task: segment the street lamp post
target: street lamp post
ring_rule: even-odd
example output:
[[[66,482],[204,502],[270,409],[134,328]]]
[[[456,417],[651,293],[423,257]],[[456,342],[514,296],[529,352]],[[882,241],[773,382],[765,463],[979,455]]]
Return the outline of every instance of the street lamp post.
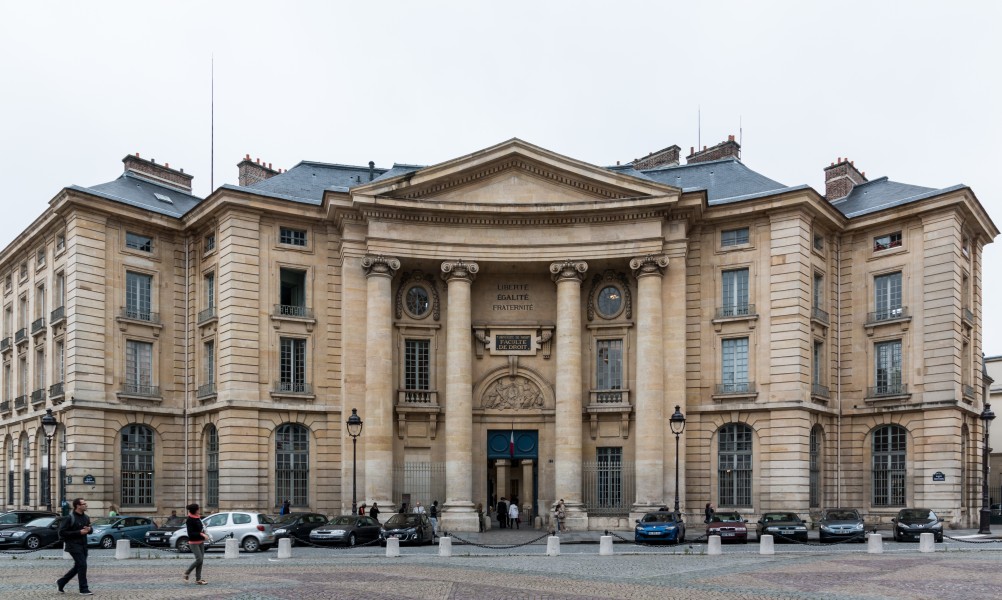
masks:
[[[347,430],[353,441],[353,475],[352,498],[352,514],[357,514],[357,498],[356,494],[357,488],[357,439],[362,432],[363,422],[357,414],[357,409],[353,407],[351,416],[347,419]]]
[[[46,474],[47,481],[46,492],[46,501],[47,509],[50,513],[52,509],[51,497],[52,499],[52,488],[51,484],[52,478],[52,471],[54,463],[52,459],[53,452],[52,449],[52,440],[58,425],[58,422],[54,416],[51,407],[41,419],[41,424],[47,439],[47,451],[46,459],[48,463]]]
[[[989,455],[991,450],[989,447],[989,431],[990,425],[995,416],[989,404],[985,403],[984,408],[980,416],[983,423],[983,441],[982,464],[982,506],[980,512],[979,534],[990,534],[990,518],[991,514],[988,483],[989,471]]]
[[[685,424],[685,417],[680,411],[680,406],[676,405],[674,414],[670,418],[670,428],[676,439],[675,468],[675,487],[674,510],[676,517],[680,512],[679,490],[679,442],[681,434],[684,432]]]

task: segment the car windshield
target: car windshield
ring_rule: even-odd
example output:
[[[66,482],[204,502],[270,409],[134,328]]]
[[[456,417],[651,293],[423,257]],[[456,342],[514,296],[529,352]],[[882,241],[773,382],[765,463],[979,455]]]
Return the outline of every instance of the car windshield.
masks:
[[[674,513],[648,513],[643,518],[642,523],[675,523],[675,518]]]
[[[102,526],[106,526],[111,525],[115,523],[119,520],[118,518],[104,517],[102,518],[98,518],[91,521],[91,525],[95,527]]]
[[[26,524],[25,527],[46,527],[52,524],[56,517],[41,517],[43,518],[38,518],[31,521]]]
[[[169,517],[163,526],[166,527],[178,527],[186,524],[186,517],[174,516],[176,517]]]
[[[723,522],[740,522],[741,520],[739,513],[735,512],[719,512],[713,514],[713,520]]]
[[[861,520],[857,512],[853,510],[841,510],[839,511],[828,511],[826,514],[826,520]]]
[[[417,527],[420,523],[420,516],[418,515],[396,514],[387,521],[385,525],[387,528],[394,527]]]
[[[899,516],[900,519],[905,520],[932,520],[936,518],[933,512],[927,509],[909,509],[907,510],[902,510]]]
[[[274,524],[279,525],[291,524],[296,521],[300,517],[297,515],[282,515],[284,516],[272,517]]]
[[[259,524],[274,524],[274,520],[267,515],[263,514],[257,514]]]
[[[346,516],[340,516],[331,520],[327,525],[338,525],[349,526],[354,524],[356,520],[356,517]]]
[[[793,513],[767,513],[763,519],[765,522],[782,521],[799,521],[799,518]]]

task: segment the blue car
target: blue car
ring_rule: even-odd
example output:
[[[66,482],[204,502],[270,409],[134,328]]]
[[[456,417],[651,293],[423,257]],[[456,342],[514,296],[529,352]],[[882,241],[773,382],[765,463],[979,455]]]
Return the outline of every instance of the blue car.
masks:
[[[92,531],[87,537],[88,546],[99,546],[105,549],[110,549],[115,547],[117,540],[122,539],[129,539],[133,541],[143,541],[147,532],[153,530],[155,526],[152,520],[146,517],[122,516],[95,519],[91,521]]]
[[[658,511],[645,514],[642,518],[636,521],[635,536],[635,542],[652,543],[660,542],[675,543],[685,542],[685,523],[672,511]]]

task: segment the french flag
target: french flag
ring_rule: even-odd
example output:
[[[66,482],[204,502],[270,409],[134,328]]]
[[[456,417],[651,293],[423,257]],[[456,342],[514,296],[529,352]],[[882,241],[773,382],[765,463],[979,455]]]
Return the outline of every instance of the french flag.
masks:
[[[513,428],[510,435],[509,446],[510,456],[514,457],[515,449],[514,432]]]

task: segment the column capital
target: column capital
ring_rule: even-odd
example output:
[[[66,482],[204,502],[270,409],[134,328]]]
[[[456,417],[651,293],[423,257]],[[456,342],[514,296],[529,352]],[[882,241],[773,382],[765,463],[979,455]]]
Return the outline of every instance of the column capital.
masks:
[[[669,263],[669,259],[667,255],[661,254],[656,255],[652,254],[631,259],[629,264],[634,276],[638,279],[650,275],[662,276]]]
[[[551,273],[551,279],[555,282],[568,279],[573,279],[580,283],[583,279],[589,265],[583,261],[576,261],[566,260],[564,261],[551,263],[549,269]]]
[[[448,282],[455,279],[465,279],[472,283],[474,281],[479,270],[479,265],[475,262],[468,262],[461,260],[455,261],[446,261],[441,263],[441,276],[444,281]]]
[[[366,277],[381,276],[392,278],[401,265],[398,259],[381,255],[366,255],[361,260],[361,265],[365,272]]]

